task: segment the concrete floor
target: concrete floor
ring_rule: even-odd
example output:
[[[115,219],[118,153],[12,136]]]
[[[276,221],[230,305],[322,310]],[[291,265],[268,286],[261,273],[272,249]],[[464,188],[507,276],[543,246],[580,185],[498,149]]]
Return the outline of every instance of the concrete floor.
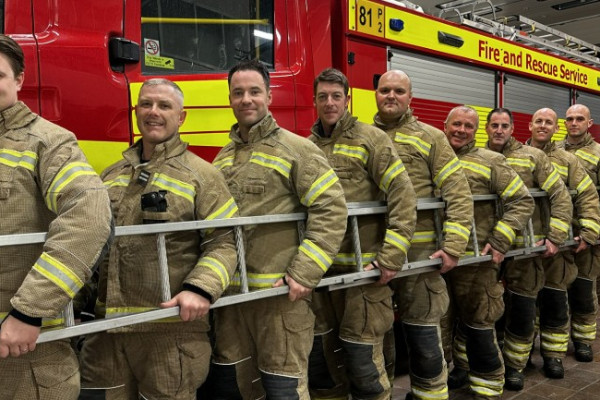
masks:
[[[539,342],[536,342],[534,354],[532,358],[533,366],[525,368],[526,381],[524,389],[519,392],[514,392],[505,390],[502,399],[527,400],[591,400],[600,399],[600,339],[598,335],[593,346],[595,354],[594,361],[590,363],[580,363],[574,359],[572,346],[571,344],[563,364],[565,369],[565,378],[560,380],[547,379],[542,372],[543,361],[539,352]],[[406,394],[410,389],[409,375],[402,375],[395,378],[394,385],[393,400],[404,400]],[[471,398],[466,387],[450,391],[450,400],[466,400]]]

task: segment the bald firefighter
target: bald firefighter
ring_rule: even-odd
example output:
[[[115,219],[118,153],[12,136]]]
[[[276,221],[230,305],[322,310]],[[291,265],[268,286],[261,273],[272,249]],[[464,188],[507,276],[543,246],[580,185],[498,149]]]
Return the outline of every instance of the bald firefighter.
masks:
[[[505,263],[504,279],[507,286],[505,315],[506,319],[505,336],[503,350],[505,366],[505,387],[510,390],[519,390],[523,388],[525,378],[522,371],[526,365],[533,344],[536,313],[536,298],[544,283],[544,268],[541,259],[555,256],[560,245],[566,240],[569,232],[573,209],[570,195],[559,174],[543,151],[522,144],[513,137],[514,123],[511,111],[502,107],[491,111],[487,116],[486,131],[488,135],[487,147],[504,155],[508,163],[519,175],[529,189],[540,189],[547,192],[547,197],[536,197],[536,206],[532,219],[534,239],[535,245],[546,245],[546,251],[540,256],[516,260],[510,260]],[[506,229],[505,234],[517,245],[523,244],[526,238],[523,231],[519,232],[512,229]]]
[[[441,270],[400,278],[395,285],[396,300],[410,357],[411,397],[418,399],[447,399],[447,367],[442,350],[440,321],[448,308],[449,300],[445,282],[440,273],[445,273],[456,267],[459,259],[464,253],[470,235],[473,205],[468,183],[458,161],[443,132],[417,120],[410,108],[412,97],[412,85],[409,77],[402,71],[393,70],[385,73],[380,77],[375,95],[378,111],[374,118],[375,126],[385,131],[392,140],[398,153],[406,168],[418,198],[437,197],[438,191],[446,204],[444,219],[439,221],[443,231],[443,239],[438,244],[434,211],[430,210],[419,212],[416,226],[407,258],[409,262],[429,258],[441,258]]]
[[[597,280],[600,273],[600,248],[595,244],[576,254],[575,261],[578,268],[578,274],[569,291],[569,298],[571,314],[571,336],[575,349],[575,358],[581,362],[591,362],[594,358],[592,344],[596,336],[596,318],[598,307],[598,300],[596,292]],[[565,124],[567,131],[567,138],[556,145],[577,156],[587,172],[594,186],[598,186],[600,182],[600,144],[594,141],[589,131],[593,123],[589,108],[582,104],[575,104],[566,111]]]
[[[569,320],[567,291],[577,276],[577,267],[575,263],[573,252],[576,256],[595,244],[600,232],[600,207],[597,190],[577,156],[558,147],[551,139],[558,129],[558,118],[554,109],[542,108],[535,112],[529,125],[529,129],[532,135],[527,144],[544,151],[568,188],[576,192],[573,198],[574,205],[573,224],[574,240],[579,243],[572,251],[563,251],[551,258],[543,259],[545,274],[545,284],[538,296],[540,313],[541,349],[544,362],[544,372],[547,377],[557,379],[565,377],[562,362],[566,354],[569,338],[570,325]]]

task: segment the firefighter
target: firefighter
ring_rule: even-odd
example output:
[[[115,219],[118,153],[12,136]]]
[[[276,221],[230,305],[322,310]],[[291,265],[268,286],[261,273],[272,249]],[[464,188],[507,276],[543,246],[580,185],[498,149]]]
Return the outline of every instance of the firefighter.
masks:
[[[213,399],[254,399],[250,387],[253,367],[257,365],[266,397],[272,400],[309,399],[307,380],[308,358],[312,347],[315,318],[310,306],[311,291],[329,268],[338,252],[346,227],[347,211],[342,188],[335,173],[318,147],[306,139],[279,127],[268,110],[271,101],[270,80],[267,68],[257,60],[242,62],[231,69],[228,76],[230,105],[237,120],[230,133],[231,142],[222,149],[215,159],[214,165],[221,170],[238,205],[242,216],[306,212],[307,218],[304,231],[300,239],[296,223],[285,223],[250,226],[244,230],[246,245],[246,261],[250,290],[289,285],[289,295],[256,300],[215,310],[215,334],[216,346],[211,375]]]
[[[575,349],[575,358],[581,362],[591,362],[593,358],[592,344],[596,336],[596,317],[598,306],[598,301],[596,291],[596,280],[600,273],[600,248],[596,245],[590,246],[575,255],[575,262],[578,268],[578,275],[569,290],[569,297],[571,316],[571,335]],[[556,145],[577,156],[587,172],[595,187],[600,183],[600,144],[596,143],[589,132],[589,129],[593,124],[589,108],[581,104],[577,104],[570,107],[566,113],[565,124],[567,131],[567,138]]]
[[[504,279],[506,283],[507,291],[505,295],[505,314],[506,322],[503,351],[505,367],[505,387],[509,390],[522,390],[525,376],[522,371],[526,365],[533,344],[536,313],[536,298],[544,283],[544,269],[541,259],[555,256],[560,245],[565,241],[568,235],[572,216],[573,208],[569,193],[559,174],[543,151],[529,146],[524,146],[512,136],[514,125],[512,114],[508,109],[498,108],[491,111],[487,117],[486,130],[488,137],[487,147],[504,155],[508,163],[519,175],[529,189],[541,189],[547,192],[549,196],[536,198],[536,207],[532,216],[533,238],[536,246],[545,245],[546,249],[541,256],[517,260],[510,260],[505,263]],[[507,235],[514,236],[516,245],[523,244],[526,237],[519,232],[508,230]]]
[[[236,266],[236,254],[231,228],[201,231],[184,231],[165,235],[170,293],[163,294],[161,290],[163,284],[159,269],[157,237],[153,235],[120,236],[111,247],[107,262],[101,265],[96,312],[97,317],[111,318],[154,309],[179,306],[179,317],[124,327],[90,336],[84,343],[81,354],[82,370],[82,387],[90,389],[106,388],[106,399],[138,399],[140,394],[144,398],[195,399],[196,390],[207,377],[210,361],[211,347],[208,337],[208,311],[211,303],[217,300],[229,283]],[[113,213],[117,226],[229,218],[236,215],[237,207],[222,177],[214,167],[187,150],[187,144],[181,140],[178,132],[185,119],[183,92],[175,83],[165,79],[149,79],[142,84],[135,110],[137,122],[142,138],[122,153],[124,158],[106,169],[102,176],[112,202]]]
[[[41,232],[48,232],[45,243],[0,247],[0,274],[1,288],[0,293],[0,384],[3,398],[21,400],[37,399],[52,400],[77,399],[80,387],[78,362],[69,340],[61,340],[35,345],[41,329],[65,325],[60,314],[90,276],[105,253],[112,238],[112,222],[109,199],[100,179],[86,160],[73,134],[33,113],[18,97],[24,81],[24,54],[19,45],[8,36],[0,35],[0,201],[2,208],[0,223],[0,235],[8,235]]]
[[[347,201],[356,202],[387,200],[388,214],[363,217],[358,221],[364,270],[380,269],[380,281],[369,285],[328,292],[317,292],[313,297],[313,309],[316,315],[315,340],[309,366],[309,382],[312,399],[342,397],[348,393],[339,374],[345,372],[337,366],[344,364],[352,398],[387,399],[391,398],[391,385],[386,373],[382,349],[384,335],[392,326],[394,316],[392,308],[392,291],[387,285],[404,263],[416,221],[416,197],[407,173],[388,136],[378,128],[360,122],[348,112],[349,84],[347,79],[340,71],[331,68],[321,72],[314,81],[314,103],[319,118],[311,129],[312,134],[309,139],[322,149],[339,178]],[[352,234],[348,231],[341,248],[326,276],[348,273],[357,271]],[[343,356],[342,362],[335,362],[336,354]]]
[[[395,296],[409,353],[410,363],[411,392],[406,398],[424,399],[428,398],[447,399],[447,369],[442,350],[440,320],[447,311],[449,300],[445,282],[440,273],[445,273],[456,267],[458,260],[464,253],[469,238],[473,213],[473,205],[468,183],[458,161],[443,132],[431,126],[418,121],[410,108],[412,96],[412,85],[408,76],[402,71],[393,70],[385,73],[380,77],[376,92],[377,113],[374,119],[375,126],[387,132],[406,168],[418,198],[435,197],[438,190],[446,203],[445,218],[443,225],[444,240],[437,246],[435,214],[432,210],[418,212],[416,228],[407,258],[409,262],[428,258],[440,258],[442,262],[440,272],[428,272],[401,278],[396,281]],[[390,350],[385,350],[386,358],[393,353],[393,345]],[[388,370],[390,375],[393,367]]]
[[[515,231],[524,227],[533,212],[534,202],[523,182],[515,171],[510,168],[503,156],[489,150],[475,147],[474,136],[480,121],[476,110],[466,106],[459,106],[450,111],[445,122],[445,132],[451,146],[456,152],[469,183],[473,195],[497,194],[499,201],[475,201],[474,206],[476,237],[482,255],[491,254],[491,260],[483,263],[463,265],[447,273],[451,302],[459,320],[453,345],[453,360],[455,367],[450,374],[457,380],[469,381],[471,391],[476,398],[497,399],[502,396],[504,380],[504,368],[501,352],[497,342],[494,327],[504,311],[502,295],[504,290],[499,278],[500,265],[512,244],[512,237],[506,234],[507,230]],[[499,214],[496,209],[497,205],[502,208]],[[468,248],[473,253],[473,242]]]
[[[532,135],[527,144],[544,151],[549,158],[565,184],[570,190],[576,192],[573,199],[574,205],[573,223],[574,239],[578,244],[574,249],[574,254],[579,254],[595,244],[600,232],[600,207],[597,190],[585,169],[576,156],[556,146],[556,142],[551,142],[552,137],[558,129],[558,116],[552,109],[542,108],[534,113],[528,128]],[[540,312],[541,350],[544,362],[545,375],[550,378],[564,378],[564,369],[562,363],[567,350],[570,329],[567,291],[577,276],[577,269],[572,251],[563,251],[551,258],[543,259],[545,274],[545,284],[538,296]]]

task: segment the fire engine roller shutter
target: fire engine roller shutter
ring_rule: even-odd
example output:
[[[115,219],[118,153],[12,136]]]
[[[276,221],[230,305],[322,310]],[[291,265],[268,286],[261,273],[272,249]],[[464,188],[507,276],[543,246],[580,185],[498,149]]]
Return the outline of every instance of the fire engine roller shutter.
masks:
[[[392,57],[389,63],[389,69],[399,69],[407,73],[411,79],[413,88],[413,96],[422,99],[426,99],[451,103],[458,105],[464,104],[488,107],[494,107],[494,72],[424,55],[397,50],[391,50]]]
[[[551,108],[556,111],[559,117],[564,116],[566,111],[569,106],[570,98],[569,89],[564,87],[551,85],[543,82],[539,82],[513,75],[507,75],[504,91],[505,107],[512,111],[530,114],[532,114],[539,109],[545,107]]]
[[[485,117],[488,111],[495,106],[494,75],[492,71],[439,58],[395,49],[390,49],[392,56],[388,64],[388,69],[398,69],[407,73],[412,80],[413,94],[412,108],[421,121],[431,124],[438,128],[443,130],[443,123],[449,110],[455,106],[464,104],[474,106],[480,115],[480,127],[477,132],[476,138],[479,146],[487,140],[484,130]]]
[[[578,91],[577,96],[577,103],[585,105],[589,108],[591,113],[591,117],[594,119],[596,124],[600,123],[600,96],[581,91]]]
[[[519,140],[523,142],[530,137],[529,127],[529,123],[534,112],[541,108],[547,107],[553,109],[557,114],[559,118],[563,119],[570,102],[570,92],[568,88],[553,85],[543,82],[536,81],[518,76],[507,74],[504,89],[504,106],[513,112],[514,120],[514,136]],[[559,123],[560,130],[555,136],[554,140],[561,140],[566,132],[562,131],[563,125]]]

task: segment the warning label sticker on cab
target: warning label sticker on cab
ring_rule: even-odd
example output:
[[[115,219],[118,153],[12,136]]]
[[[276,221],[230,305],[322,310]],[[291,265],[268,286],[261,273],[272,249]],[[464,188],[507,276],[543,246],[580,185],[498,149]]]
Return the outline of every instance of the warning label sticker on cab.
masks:
[[[174,59],[172,58],[157,56],[153,56],[146,54],[145,57],[145,65],[151,67],[167,69],[174,69]]]

